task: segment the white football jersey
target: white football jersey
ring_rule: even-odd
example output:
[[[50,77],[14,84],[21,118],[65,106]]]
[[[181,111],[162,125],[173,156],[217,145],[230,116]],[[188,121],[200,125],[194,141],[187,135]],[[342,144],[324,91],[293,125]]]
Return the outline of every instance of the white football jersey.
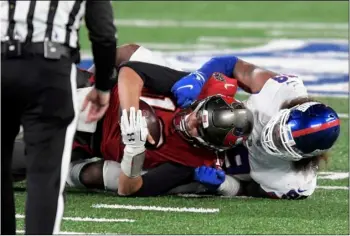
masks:
[[[292,162],[284,160],[266,153],[261,145],[260,138],[264,127],[274,115],[278,113],[283,103],[296,98],[308,96],[307,91],[301,79],[297,77],[280,75],[268,80],[260,92],[252,95],[245,101],[247,108],[253,112],[254,118],[254,125],[252,133],[245,144],[249,153],[249,162],[251,170],[250,175],[267,193],[281,197],[294,198],[299,195],[309,196],[315,191],[317,174],[313,170],[296,172],[293,168]]]

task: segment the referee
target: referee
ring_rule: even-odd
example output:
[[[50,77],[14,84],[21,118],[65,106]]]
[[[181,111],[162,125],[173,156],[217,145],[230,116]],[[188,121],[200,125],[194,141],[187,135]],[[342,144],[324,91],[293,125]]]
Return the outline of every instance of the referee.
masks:
[[[64,209],[64,202],[63,195],[70,158],[73,137],[77,121],[76,88],[76,63],[80,61],[79,50],[79,29],[81,21],[84,16],[89,33],[96,70],[96,87],[86,96],[86,104],[90,103],[88,118],[89,122],[95,121],[102,117],[108,106],[109,100],[109,79],[112,74],[115,62],[116,48],[116,29],[113,23],[113,13],[110,1],[85,0],[73,1],[20,1],[10,0],[1,2],[1,81],[1,199],[1,234],[16,234],[16,229],[13,184],[11,174],[11,163],[14,141],[21,123],[24,128],[24,138],[27,154],[27,190],[25,228],[25,234],[58,234]]]

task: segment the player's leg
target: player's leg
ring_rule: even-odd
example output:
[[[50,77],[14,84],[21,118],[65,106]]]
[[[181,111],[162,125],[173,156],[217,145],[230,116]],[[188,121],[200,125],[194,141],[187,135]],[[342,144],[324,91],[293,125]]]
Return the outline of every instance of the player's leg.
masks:
[[[26,226],[26,234],[38,233],[39,234],[56,234],[59,230],[64,209],[63,192],[68,172],[71,155],[72,146],[76,125],[76,120],[77,107],[75,103],[76,97],[76,66],[69,60],[62,57],[60,61],[50,62],[35,58],[35,62],[39,63],[44,72],[53,72],[46,78],[40,77],[35,91],[36,101],[29,106],[23,115],[22,122],[24,129],[24,139],[26,143],[27,159],[27,183]]]
[[[198,182],[192,182],[190,183],[181,185],[176,187],[172,189],[168,192],[169,195],[178,194],[212,194],[212,192],[202,184]]]
[[[106,190],[110,191],[117,192],[118,186],[118,181],[121,170],[120,163],[113,161],[109,160],[105,161],[100,158],[95,157],[88,159],[72,162],[71,164],[67,181],[67,184],[71,187],[83,188],[92,189]]]

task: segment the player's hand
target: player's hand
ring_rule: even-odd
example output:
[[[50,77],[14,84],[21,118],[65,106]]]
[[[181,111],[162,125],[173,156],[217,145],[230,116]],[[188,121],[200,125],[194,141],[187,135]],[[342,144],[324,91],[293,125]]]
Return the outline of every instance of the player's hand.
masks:
[[[110,92],[106,92],[95,89],[97,88],[92,88],[92,90],[86,96],[81,110],[84,111],[87,107],[89,103],[91,104],[87,115],[87,119],[86,122],[89,123],[97,121],[101,119],[107,110],[109,106],[110,94]]]
[[[171,89],[171,91],[177,100],[177,105],[183,108],[187,107],[189,105],[197,99],[205,82],[205,80],[203,76],[200,72],[194,72],[190,74],[186,76],[185,76],[175,83]]]
[[[144,150],[144,146],[147,139],[148,134],[149,134],[147,126],[146,118],[142,115],[142,111],[140,109],[136,112],[134,107],[130,107],[129,116],[125,108],[122,112],[121,121],[120,125],[123,143],[127,146],[131,148],[140,148]]]
[[[195,180],[201,183],[210,189],[217,189],[225,180],[225,172],[222,170],[220,170],[215,168],[204,166],[200,166],[202,167],[198,167],[195,169],[194,178]]]

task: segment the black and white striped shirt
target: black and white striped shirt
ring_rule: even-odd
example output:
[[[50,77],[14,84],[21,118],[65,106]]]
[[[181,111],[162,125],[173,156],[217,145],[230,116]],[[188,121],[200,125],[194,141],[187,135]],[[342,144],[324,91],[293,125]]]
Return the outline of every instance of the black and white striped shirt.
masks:
[[[45,38],[58,43],[64,44],[72,48],[78,48],[78,34],[81,22],[85,12],[86,1],[81,0],[75,1],[37,1],[33,0],[29,1],[17,1],[12,0],[8,1],[0,1],[1,34],[1,41],[4,41],[9,32],[16,39],[18,39],[22,42],[43,42]],[[15,9],[12,12],[13,16],[12,17],[10,9]],[[11,28],[11,19],[13,19],[13,23]]]
[[[89,33],[96,70],[95,75],[96,80],[95,87],[104,91],[109,90],[111,85],[109,79],[112,75],[115,66],[117,38],[112,6],[110,1],[101,0],[53,1],[42,1],[30,0],[32,1],[0,0],[1,38],[1,42],[14,39],[26,44],[48,41],[59,43],[74,49],[79,52],[79,29],[84,16]],[[79,63],[79,56],[76,52],[75,62]]]

